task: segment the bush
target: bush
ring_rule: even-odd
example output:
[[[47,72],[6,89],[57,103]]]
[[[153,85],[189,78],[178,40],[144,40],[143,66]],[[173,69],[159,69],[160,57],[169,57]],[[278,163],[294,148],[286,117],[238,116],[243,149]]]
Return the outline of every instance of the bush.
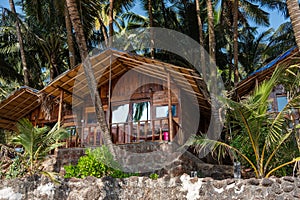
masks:
[[[10,166],[8,171],[5,175],[6,178],[9,179],[20,177],[24,175],[26,171],[25,172],[24,165],[22,163],[21,159],[17,156],[17,157],[13,159],[13,162]]]
[[[150,174],[149,178],[151,178],[153,180],[157,180],[159,177],[159,175],[155,173],[151,173],[153,174]]]
[[[81,157],[79,160],[77,165],[72,165],[64,166],[65,172],[66,170],[65,178],[77,177],[78,178],[84,178],[88,176],[93,176],[99,178],[100,178],[104,176],[112,176],[114,178],[124,178],[137,175],[136,173],[126,173],[122,171],[120,166],[113,158],[113,157],[106,146],[102,145],[103,146],[93,149],[87,149],[86,151],[86,155]]]

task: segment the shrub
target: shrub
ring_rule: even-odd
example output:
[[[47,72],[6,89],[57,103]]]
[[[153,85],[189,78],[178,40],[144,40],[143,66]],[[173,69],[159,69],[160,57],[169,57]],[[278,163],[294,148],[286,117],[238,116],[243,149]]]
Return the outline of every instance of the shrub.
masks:
[[[24,165],[23,165],[21,160],[20,157],[17,156],[17,157],[13,159],[13,163],[9,166],[8,172],[5,174],[5,178],[10,179],[12,178],[16,178],[24,175],[26,171],[25,170]]]
[[[124,178],[137,175],[136,173],[126,173],[122,171],[120,165],[114,160],[112,155],[109,151],[107,147],[105,145],[101,145],[103,146],[93,149],[87,149],[86,151],[86,155],[81,157],[78,161],[78,165],[72,165],[64,166],[65,172],[66,170],[65,178],[77,177],[78,178],[84,178],[88,176],[93,176],[99,178],[103,177],[104,176],[111,176],[114,178]]]
[[[149,175],[149,179],[150,178],[153,180],[157,180],[159,177],[159,175],[155,173],[153,173]]]

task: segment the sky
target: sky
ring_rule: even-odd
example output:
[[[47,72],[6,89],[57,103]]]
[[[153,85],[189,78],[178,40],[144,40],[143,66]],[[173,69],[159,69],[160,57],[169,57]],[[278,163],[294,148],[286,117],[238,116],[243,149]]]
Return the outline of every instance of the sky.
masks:
[[[287,21],[283,16],[276,11],[271,11],[270,14],[270,27],[274,27],[273,28],[275,31],[283,22]],[[145,15],[145,13],[142,9],[141,11],[141,7],[139,3],[139,1],[134,7],[131,11],[137,13],[141,15]],[[9,8],[9,0],[0,0],[0,6],[4,7]],[[268,28],[268,27],[261,27],[257,30],[260,31],[258,32],[269,29]],[[20,12],[20,9],[17,9],[17,12]]]

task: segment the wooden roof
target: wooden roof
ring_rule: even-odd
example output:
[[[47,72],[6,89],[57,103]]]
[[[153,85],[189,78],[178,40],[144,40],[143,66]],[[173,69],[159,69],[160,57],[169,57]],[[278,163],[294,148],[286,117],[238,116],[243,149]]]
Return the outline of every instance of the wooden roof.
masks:
[[[39,95],[37,90],[27,87],[21,87],[21,88],[17,90],[13,93],[6,99],[0,103],[0,128],[7,129],[13,129],[16,121],[17,121],[28,114],[29,113],[34,109],[40,105]]]
[[[206,90],[206,86],[203,80],[194,70],[177,66],[152,59],[132,54],[111,49],[107,49],[98,55],[94,56],[90,59],[94,72],[95,77],[98,82],[98,87],[109,82],[110,75],[112,80],[121,76],[126,72],[131,70],[162,80],[167,81],[169,73],[171,78],[171,84],[175,84],[181,89],[196,96],[198,101],[194,103],[198,103],[202,112],[210,113],[210,105],[207,92],[201,92]],[[52,96],[54,99],[60,97],[60,91],[64,90],[64,102],[72,105],[74,98],[76,101],[76,105],[78,104],[84,103],[82,97],[89,93],[88,86],[86,82],[82,64],[79,64],[78,66],[60,75],[47,86],[40,91],[35,90],[27,87],[23,87],[15,92],[6,99],[0,103],[0,128],[8,129],[12,129],[16,121],[30,113],[31,111],[39,106],[41,102],[41,96],[46,95]],[[72,92],[76,87],[76,93]]]
[[[256,84],[258,84],[267,79],[271,78],[272,75],[274,71],[277,66],[282,67],[287,67],[293,64],[298,63],[299,63],[300,60],[298,48],[292,47],[294,48],[292,48],[286,52],[285,52],[263,67],[260,69],[254,72],[246,78],[238,83],[238,84],[235,90],[235,96],[242,97],[250,93],[255,88]]]
[[[156,60],[111,49],[108,49],[98,55],[91,58],[91,61],[95,77],[98,82],[98,87],[107,83],[111,74],[111,80],[119,77],[127,71],[131,70],[156,78],[167,81],[168,73],[170,73],[172,84],[177,84],[182,89],[190,93],[195,94],[198,99],[200,106],[204,109],[208,111],[210,108],[207,98],[205,98],[199,87],[199,83],[203,85],[202,91],[204,89],[205,85],[201,78],[194,70],[181,67],[166,63]],[[57,98],[59,98],[60,90],[64,90],[64,101],[70,104],[74,103],[73,100],[76,100],[75,104],[78,105],[84,103],[82,97],[89,93],[89,91],[82,65],[81,63],[79,66],[62,74],[41,91]],[[74,88],[76,88],[76,92],[72,93]]]

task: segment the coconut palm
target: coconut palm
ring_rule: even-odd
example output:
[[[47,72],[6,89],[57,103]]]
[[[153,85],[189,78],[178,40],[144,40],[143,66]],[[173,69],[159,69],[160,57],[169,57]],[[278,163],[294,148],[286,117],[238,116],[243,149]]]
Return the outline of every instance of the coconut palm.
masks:
[[[88,50],[85,37],[83,30],[82,24],[80,18],[79,11],[78,13],[77,5],[75,0],[67,0],[67,5],[73,27],[76,34],[76,40],[79,47],[81,58],[82,61],[85,62],[83,66],[91,96],[92,99],[95,107],[96,115],[103,137],[104,142],[107,146],[114,157],[115,158],[116,158],[116,154],[115,153],[110,135],[110,132],[105,118],[105,114],[103,109],[102,104],[99,93],[97,89],[97,84],[92,68],[90,61],[88,58]]]
[[[66,131],[63,129],[58,129],[56,124],[49,132],[49,128],[45,126],[41,128],[33,126],[31,122],[27,119],[21,119],[17,124],[18,136],[11,139],[11,143],[16,144],[14,145],[22,146],[24,150],[24,157],[28,159],[28,169],[30,174],[32,174],[39,170],[40,165],[40,161],[42,161],[48,153],[58,147],[63,145],[65,143],[57,142],[58,141],[66,138]]]
[[[299,22],[300,17],[300,13],[299,4],[298,0],[286,0],[286,2],[290,18],[294,32],[295,38],[298,48],[300,47],[300,20]]]
[[[290,22],[286,22],[282,24],[281,24],[268,40],[268,45],[264,53],[264,57],[265,56],[270,60],[274,59],[276,57],[286,51],[292,47],[297,45],[295,41],[295,37],[294,37],[292,24]]]
[[[11,10],[13,14],[14,14],[16,19],[15,23],[16,29],[18,40],[20,47],[20,51],[22,63],[23,68],[24,82],[25,85],[29,85],[29,74],[28,72],[26,59],[25,52],[24,48],[23,39],[22,33],[20,28],[19,19],[16,12],[14,2],[13,0],[9,0]]]
[[[273,89],[279,82],[279,77],[282,76],[284,70],[282,66],[274,72],[270,80],[264,82],[255,89],[254,93],[239,102],[228,99],[224,100],[229,111],[228,115],[231,117],[231,124],[235,125],[235,130],[237,130],[236,137],[242,137],[246,143],[241,144],[241,149],[237,148],[234,144],[227,144],[221,141],[212,140],[204,136],[198,136],[192,139],[191,142],[198,153],[208,148],[218,155],[225,155],[226,151],[231,153],[229,155],[237,155],[248,163],[254,170],[256,177],[268,177],[277,170],[285,166],[300,160],[300,157],[294,158],[287,162],[281,163],[276,166],[271,165],[274,160],[280,159],[281,161],[284,159],[277,156],[280,151],[284,149],[285,143],[293,135],[293,129],[289,129],[287,125],[290,122],[285,117],[291,108],[296,108],[300,106],[300,95],[295,97],[287,104],[283,110],[277,113],[268,113],[269,103],[268,98]],[[243,150],[244,146],[249,146],[249,149]]]

